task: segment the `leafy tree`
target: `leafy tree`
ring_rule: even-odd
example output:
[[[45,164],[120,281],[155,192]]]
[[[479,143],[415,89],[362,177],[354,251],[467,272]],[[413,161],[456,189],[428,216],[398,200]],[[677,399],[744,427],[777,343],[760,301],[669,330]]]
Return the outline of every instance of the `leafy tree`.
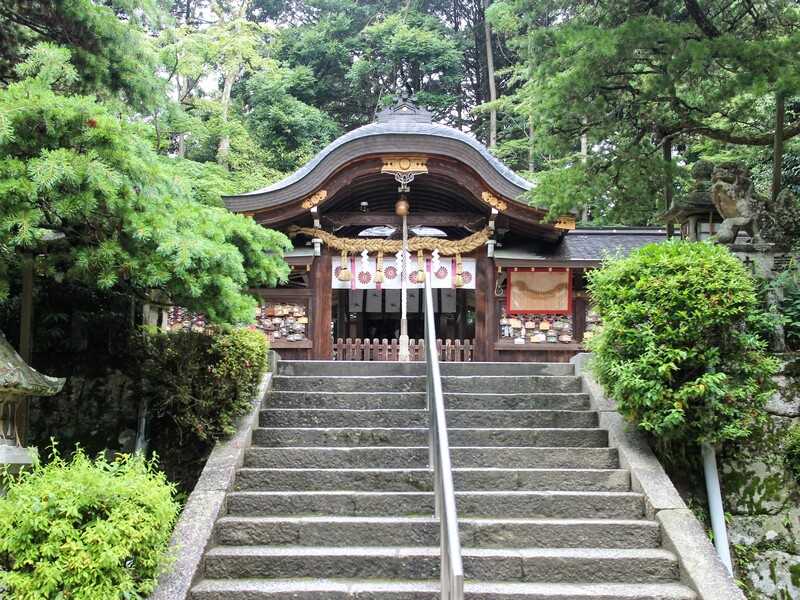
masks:
[[[264,59],[261,47],[265,31],[258,25],[244,19],[248,0],[240,0],[239,5],[234,8],[233,14],[228,15],[218,10],[219,21],[216,25],[199,33],[212,50],[214,66],[220,74],[222,83],[220,99],[220,120],[223,125],[227,124],[231,105],[231,96],[233,87],[245,68],[268,68],[272,66]],[[230,148],[230,134],[223,129],[220,136],[217,154],[217,161],[226,165]]]
[[[441,120],[460,128],[471,129],[479,136],[486,137],[483,113],[473,113],[472,108],[489,98],[483,0],[379,0],[253,0],[248,18],[279,24],[275,56],[289,67],[310,69],[313,74],[313,83],[304,90],[294,90],[297,98],[326,112],[345,130],[370,122],[381,101],[400,91],[417,93],[420,102],[430,102]],[[501,39],[493,36],[495,64],[501,69],[507,65]],[[415,74],[404,76],[400,72],[417,63],[424,77],[430,73],[432,81],[419,81]],[[421,44],[408,43],[408,37],[416,36]],[[382,31],[388,38],[379,39]],[[441,63],[432,68],[430,62]],[[504,86],[503,77],[497,84]],[[382,80],[373,86],[377,77]]]
[[[546,176],[562,186],[564,191],[552,204],[555,213],[574,208],[577,202],[590,201],[601,213],[604,206],[651,202],[656,190],[670,184],[672,152],[682,152],[689,161],[693,160],[692,146],[707,139],[729,146],[770,148],[774,142],[776,93],[790,98],[800,87],[800,67],[795,59],[800,43],[799,14],[790,0],[747,2],[714,0],[700,4],[694,0],[665,0],[635,4],[618,0],[585,3],[563,1],[500,0],[490,10],[497,29],[505,32],[520,59],[514,70],[518,86],[513,98],[532,120],[536,151],[546,158]],[[799,115],[789,103],[784,137],[788,139],[800,133]],[[574,183],[597,178],[604,182],[588,194]],[[581,136],[587,136],[592,151],[584,158],[578,151]],[[547,201],[545,186],[532,194],[537,202]],[[646,169],[631,167],[632,162],[648,165]]]
[[[384,19],[368,26],[361,32],[362,46],[347,76],[356,90],[372,99],[375,108],[384,96],[402,90],[416,95],[420,103],[430,106],[439,119],[444,119],[457,103],[452,91],[461,77],[461,54],[456,43],[448,37],[444,28],[438,20],[422,14],[410,12],[391,14]]]
[[[281,68],[257,73],[245,80],[240,98],[244,105],[245,121],[251,134],[266,152],[266,161],[269,166],[280,171],[292,171],[309,160],[340,133],[339,127],[330,117],[320,110],[301,101],[291,93],[293,88],[302,86],[312,77],[308,69],[291,69]]]
[[[28,77],[0,91],[0,205],[0,250],[5,256],[0,292],[7,294],[7,268],[14,254],[42,252],[45,239],[56,234],[63,238],[50,244],[38,261],[38,271],[57,280],[72,280],[106,289],[119,288],[146,298],[155,290],[162,292],[173,302],[208,315],[211,320],[240,322],[252,319],[255,300],[245,293],[249,286],[273,285],[289,273],[281,255],[291,244],[282,234],[262,228],[248,218],[192,199],[190,186],[182,180],[170,159],[159,157],[142,134],[141,127],[111,112],[105,105],[90,97],[57,92],[54,87],[77,79],[67,51],[47,47],[50,58],[60,56],[59,68],[53,63],[35,73],[29,62],[19,67]]]
[[[333,117],[340,126],[347,129],[368,123],[374,111],[374,105],[369,104],[372,99],[356,93],[347,77],[359,44],[359,33],[390,3],[378,2],[363,2],[348,0],[316,0],[289,2],[266,0],[254,0],[250,18],[273,20],[281,23],[277,38],[276,55],[287,67],[309,69],[314,76],[311,85],[299,91],[297,98],[322,110]]]
[[[157,75],[158,57],[148,35],[163,24],[165,17],[159,0],[109,0],[103,3],[90,0],[63,0],[56,2],[45,0],[6,0],[0,4],[0,81],[7,83],[15,79],[15,66],[25,59],[26,50],[43,41],[70,48],[72,63],[78,76],[75,83],[80,92],[98,94],[107,100],[118,95],[135,110],[150,112],[163,101],[165,93],[163,82]]]
[[[760,308],[753,276],[724,246],[707,243],[673,241],[644,247],[623,258],[610,260],[589,275],[591,298],[604,323],[600,334],[589,342],[595,354],[594,368],[599,380],[624,416],[664,442],[716,443],[747,437],[766,417],[764,406],[774,390],[771,378],[778,370],[778,361],[767,354],[767,345],[761,334],[770,319]]]
[[[214,162],[199,162],[192,160],[172,159],[170,163],[171,171],[179,185],[187,189],[196,201],[210,206],[223,207],[222,196],[240,193],[244,190],[253,190],[265,187],[281,178],[281,173],[270,169],[261,168],[250,171],[245,169],[239,170],[229,170]],[[232,144],[232,157],[237,158],[237,139],[234,137]],[[235,159],[234,163],[238,165],[239,161]]]
[[[217,22],[209,27],[200,29],[185,26],[163,32],[161,38],[161,55],[168,68],[179,104],[165,111],[163,124],[177,143],[169,146],[180,156],[206,162],[215,160],[234,173],[261,172],[266,178],[273,179],[274,170],[287,171],[298,167],[338,134],[337,125],[320,110],[297,99],[296,90],[302,95],[313,83],[313,77],[308,67],[288,68],[269,57],[274,44],[274,29],[242,19],[249,3],[239,1],[231,8],[216,8]],[[200,83],[212,81],[217,76],[220,88],[209,93],[209,86]]]

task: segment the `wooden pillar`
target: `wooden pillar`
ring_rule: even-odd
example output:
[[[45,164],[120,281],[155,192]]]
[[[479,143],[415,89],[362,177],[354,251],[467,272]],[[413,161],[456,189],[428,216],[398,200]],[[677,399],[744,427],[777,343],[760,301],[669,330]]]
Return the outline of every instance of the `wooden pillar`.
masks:
[[[332,255],[327,247],[323,247],[321,256],[316,257],[312,268],[311,285],[313,295],[311,299],[312,311],[312,343],[311,358],[317,360],[331,360],[333,351],[331,331],[332,309],[332,288],[331,284],[332,270]]]
[[[341,289],[336,290],[337,296],[337,336],[343,338],[348,337],[347,326],[348,295],[347,290]]]
[[[34,276],[34,260],[32,255],[26,254],[23,259],[22,280],[22,290],[20,320],[20,331],[19,354],[27,364],[31,365],[32,361],[33,333],[33,298]],[[16,416],[16,424],[19,437],[23,446],[27,443],[28,418],[29,414],[29,401],[26,397],[18,405]]]
[[[498,318],[496,312],[496,305],[494,293],[496,282],[496,276],[494,260],[483,256],[477,259],[476,270],[476,278],[475,301],[476,308],[475,323],[475,346],[474,361],[494,361],[494,345],[497,335]]]

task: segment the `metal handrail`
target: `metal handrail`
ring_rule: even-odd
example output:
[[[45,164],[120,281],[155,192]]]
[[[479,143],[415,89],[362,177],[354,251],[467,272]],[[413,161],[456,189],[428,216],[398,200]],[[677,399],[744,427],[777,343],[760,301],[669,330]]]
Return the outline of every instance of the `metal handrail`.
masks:
[[[426,385],[427,407],[430,418],[429,432],[430,454],[430,467],[433,471],[435,496],[435,513],[440,523],[441,600],[464,600],[464,580],[458,524],[444,401],[437,348],[431,283],[429,275],[425,281],[425,335]]]

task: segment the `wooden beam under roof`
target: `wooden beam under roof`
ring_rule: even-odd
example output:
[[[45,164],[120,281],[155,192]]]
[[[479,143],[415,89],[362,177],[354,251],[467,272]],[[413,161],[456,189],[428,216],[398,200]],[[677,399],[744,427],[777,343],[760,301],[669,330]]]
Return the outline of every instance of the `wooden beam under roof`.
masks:
[[[393,213],[383,212],[378,213],[344,212],[322,214],[321,219],[323,226],[328,226],[335,230],[349,226],[363,226],[367,227],[388,226],[401,227],[402,219]],[[489,216],[476,213],[451,213],[413,212],[408,215],[408,227],[422,226],[439,227],[461,227],[467,229],[474,229],[476,225],[484,225]]]

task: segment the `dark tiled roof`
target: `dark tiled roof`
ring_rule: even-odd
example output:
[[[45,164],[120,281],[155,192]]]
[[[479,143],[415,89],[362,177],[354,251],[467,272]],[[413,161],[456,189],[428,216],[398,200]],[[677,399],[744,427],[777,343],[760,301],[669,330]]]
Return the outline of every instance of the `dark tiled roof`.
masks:
[[[334,140],[306,164],[282,180],[262,189],[225,198],[226,205],[234,211],[251,210],[275,206],[309,193],[337,168],[350,161],[368,154],[394,152],[415,152],[446,155],[469,164],[490,184],[507,197],[513,199],[532,188],[532,184],[507,167],[473,136],[451,127],[431,122],[430,113],[419,109],[408,103],[401,103],[398,107],[380,112],[378,121],[354,130]]]
[[[311,160],[289,176],[265,188],[240,195],[240,197],[258,195],[284,188],[303,178],[336,149],[354,140],[376,136],[413,135],[456,140],[470,146],[479,152],[486,161],[500,174],[506,179],[524,190],[531,190],[532,184],[518,175],[491,154],[487,148],[471,135],[441,124],[399,121],[388,121],[369,124],[358,128],[336,139],[323,149]]]
[[[495,258],[501,261],[517,261],[583,263],[598,263],[607,256],[619,253],[624,255],[635,249],[648,244],[666,241],[666,231],[659,229],[630,229],[626,228],[614,229],[599,229],[576,229],[568,232],[560,243],[555,245],[534,244],[526,246],[503,247],[495,250]]]

